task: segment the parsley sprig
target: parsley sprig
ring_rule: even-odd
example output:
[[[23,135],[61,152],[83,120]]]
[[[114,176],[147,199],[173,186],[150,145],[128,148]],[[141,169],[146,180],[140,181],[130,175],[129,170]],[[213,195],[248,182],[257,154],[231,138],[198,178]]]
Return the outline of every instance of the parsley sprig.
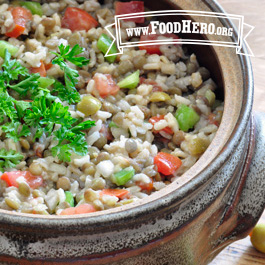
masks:
[[[20,118],[22,117],[24,109],[22,106],[28,104],[28,102],[20,101],[18,101],[11,97],[7,92],[1,92],[0,95],[0,123],[6,122],[1,126],[1,127],[4,132],[6,133],[6,137],[11,138],[16,142],[22,137],[26,137],[30,134],[30,130],[28,126],[24,124],[21,124]],[[1,88],[2,90],[3,91],[3,88]]]
[[[21,162],[24,157],[21,153],[18,153],[14,150],[9,150],[9,151],[3,148],[1,149],[0,150],[0,171],[2,171],[6,168],[13,168],[18,164]]]
[[[52,137],[54,147],[50,148],[53,156],[57,156],[61,161],[70,162],[71,156],[73,152],[79,155],[87,155],[88,149],[84,131],[95,125],[95,122],[90,120],[81,122],[77,119],[72,117],[68,107],[59,102],[57,97],[51,94],[48,89],[39,88],[39,74],[33,74],[29,73],[28,69],[21,65],[19,61],[11,59],[10,53],[6,50],[4,62],[0,71],[0,127],[5,132],[5,136],[12,139],[16,142],[22,138],[33,134],[35,140],[39,138],[44,134],[48,137]],[[90,61],[83,57],[77,57],[84,50],[78,45],[74,46],[70,51],[70,46],[59,45],[60,52],[53,61],[54,64],[58,64],[65,74],[65,86],[56,80],[55,87],[61,87],[56,91],[59,98],[70,103],[79,102],[80,96],[75,87],[78,75],[78,71],[70,68],[67,64],[66,60],[80,67],[86,64]],[[0,149],[0,169],[13,167],[23,159],[23,155],[17,153],[13,150],[9,151]],[[16,91],[21,98],[25,98],[29,97],[33,100],[28,101],[15,99],[10,95],[11,90]]]
[[[28,92],[28,91],[32,93],[36,91],[38,88],[38,84],[39,84],[38,80],[40,77],[40,75],[36,73],[32,74],[30,74],[28,69],[20,64],[16,59],[11,60],[11,54],[7,51],[9,50],[5,50],[5,57],[4,62],[2,65],[2,69],[0,72],[0,86],[5,92],[7,88],[8,89],[11,89],[15,91],[21,96],[26,96]]]
[[[70,129],[65,128],[67,127],[62,126],[59,130],[55,131],[54,135],[58,143],[56,146],[51,149],[53,156],[57,155],[59,159],[65,161],[69,162],[71,157],[71,152],[74,152],[79,155],[83,156],[87,154],[87,144],[86,140],[82,131],[90,128],[95,125],[95,121],[86,121],[81,123]]]
[[[68,106],[64,106],[60,103],[48,98],[45,94],[44,96],[36,97],[31,104],[30,108],[26,110],[26,113],[24,119],[25,123],[29,126],[36,128],[35,139],[40,137],[44,133],[48,136],[52,135],[54,140],[55,140],[59,143],[51,149],[53,156],[58,156],[59,160],[70,162],[71,153],[74,152],[82,156],[87,154],[87,143],[85,137],[85,135],[82,131],[89,129],[96,124],[95,122],[90,120],[82,122],[79,122],[78,119],[74,118],[70,115],[69,108]],[[56,125],[60,125],[60,128],[58,130],[54,130]]]
[[[69,45],[65,46],[62,44],[58,47],[60,53],[51,52],[57,56],[53,59],[51,63],[59,65],[61,70],[64,71],[64,76],[65,86],[57,80],[54,84],[54,88],[53,92],[57,93],[57,95],[62,101],[66,101],[70,104],[80,102],[80,94],[76,90],[75,85],[77,84],[79,75],[77,70],[73,69],[68,66],[67,61],[77,66],[77,67],[81,67],[89,63],[89,59],[84,58],[86,57],[78,56],[83,52],[83,48],[76,44],[71,50]]]

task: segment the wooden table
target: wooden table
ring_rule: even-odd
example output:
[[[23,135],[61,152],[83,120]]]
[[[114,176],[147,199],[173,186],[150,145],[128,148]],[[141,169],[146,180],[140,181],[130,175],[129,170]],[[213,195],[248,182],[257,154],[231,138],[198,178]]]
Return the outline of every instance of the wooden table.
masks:
[[[251,58],[252,62],[255,83],[254,106],[254,110],[262,111],[265,112],[265,0],[219,0],[219,2],[223,7],[227,13],[240,15],[244,15],[245,22],[255,27],[250,36],[247,40],[255,56]],[[265,255],[255,250],[252,246],[249,237],[248,237],[230,245],[220,253],[209,265],[244,265],[265,264]],[[259,222],[265,223],[265,211]]]

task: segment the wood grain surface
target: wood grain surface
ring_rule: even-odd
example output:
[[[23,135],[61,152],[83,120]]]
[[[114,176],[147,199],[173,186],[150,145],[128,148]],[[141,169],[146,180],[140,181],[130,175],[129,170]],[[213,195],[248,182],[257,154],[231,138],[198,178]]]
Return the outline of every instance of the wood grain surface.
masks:
[[[251,34],[247,39],[249,45],[254,53],[255,57],[251,57],[255,83],[254,104],[253,108],[256,110],[265,112],[265,0],[218,0],[227,13],[231,14],[244,15],[244,22],[255,27]],[[245,238],[245,239],[235,242],[222,251],[210,264],[211,265],[265,265],[265,255],[255,250],[252,246],[249,237]],[[265,223],[265,211],[259,222]]]

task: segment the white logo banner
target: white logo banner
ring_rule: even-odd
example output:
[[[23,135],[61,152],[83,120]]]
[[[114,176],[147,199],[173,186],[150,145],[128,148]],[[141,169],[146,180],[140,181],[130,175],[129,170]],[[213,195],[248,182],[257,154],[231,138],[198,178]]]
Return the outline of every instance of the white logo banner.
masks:
[[[104,27],[113,38],[113,44],[116,40],[117,47],[119,52],[117,54],[123,54],[123,48],[166,44],[175,44],[179,43],[184,44],[207,45],[220,46],[236,48],[236,53],[248,56],[254,56],[254,55],[246,41],[246,39],[254,28],[254,27],[248,24],[244,23],[244,16],[221,13],[198,11],[168,10],[161,11],[157,11],[136,13],[120,15],[115,15],[115,23],[109,25]],[[233,27],[217,26],[213,23],[195,22],[191,20],[185,19],[180,22],[164,22],[160,21],[164,18],[171,16],[173,21],[174,21],[174,16],[187,16],[198,17],[199,22],[200,17],[219,18],[232,21],[232,22],[238,30],[235,32]],[[144,27],[126,28],[127,38],[134,37],[146,36],[138,41],[124,41],[121,37],[121,24],[123,20],[125,22],[133,18],[140,18],[143,17],[146,19],[155,18],[158,20],[150,20],[150,24]],[[201,39],[201,35],[205,35],[207,34],[220,36],[220,40],[217,38],[213,41]],[[243,42],[244,42],[248,49],[248,53],[241,53]],[[185,34],[192,34],[192,39],[188,38],[185,38]],[[115,27],[115,37],[110,29],[110,28]],[[233,37],[235,38],[228,38],[224,41],[222,36]],[[182,39],[176,38],[177,34],[181,34]],[[111,46],[105,56],[112,56],[109,53]],[[198,38],[196,38],[196,34],[198,34]]]

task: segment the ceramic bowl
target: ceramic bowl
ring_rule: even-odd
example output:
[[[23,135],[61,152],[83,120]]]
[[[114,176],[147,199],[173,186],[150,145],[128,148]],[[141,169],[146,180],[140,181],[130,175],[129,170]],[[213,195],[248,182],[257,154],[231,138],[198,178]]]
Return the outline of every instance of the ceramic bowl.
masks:
[[[191,49],[195,51],[201,64],[209,69],[219,87],[225,89],[219,92],[224,95],[225,102],[223,118],[219,129],[211,145],[195,165],[178,180],[139,202],[113,209],[86,215],[81,215],[68,217],[44,216],[21,214],[0,210],[0,264],[79,264],[83,264],[170,265],[207,264],[225,247],[232,242],[246,236],[259,218],[264,208],[265,196],[265,144],[263,136],[265,132],[264,115],[260,114],[252,115],[253,89],[253,77],[250,61],[247,56],[237,55],[234,48],[192,45]],[[144,4],[152,10],[163,10],[176,9],[224,12],[217,2],[208,0],[187,0],[155,1],[147,0]],[[207,22],[211,22],[221,26],[233,27],[232,23],[221,18],[217,19],[205,18]],[[201,36],[211,41],[217,38],[229,39],[229,37]],[[191,17],[195,22],[197,17]]]

